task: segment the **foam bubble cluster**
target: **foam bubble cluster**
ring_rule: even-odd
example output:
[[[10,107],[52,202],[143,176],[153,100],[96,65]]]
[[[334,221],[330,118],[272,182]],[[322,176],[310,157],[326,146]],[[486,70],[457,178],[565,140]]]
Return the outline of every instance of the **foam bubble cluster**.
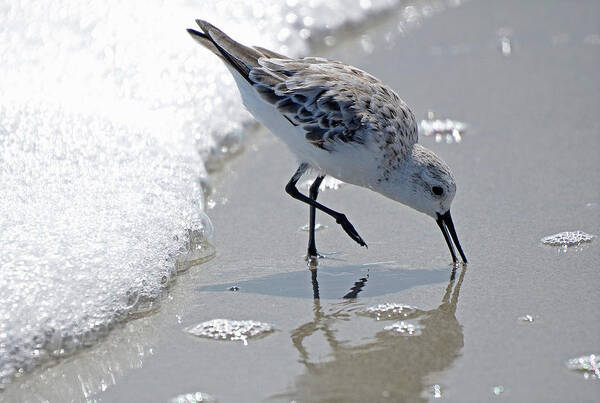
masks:
[[[107,333],[115,323],[133,313],[148,310],[168,286],[176,271],[174,251],[191,242],[190,233],[201,234],[203,240],[211,239],[212,226],[202,211],[203,203],[202,191],[196,180],[201,166],[193,159],[183,160],[176,154],[158,145],[144,133],[98,118],[64,113],[49,108],[0,106],[0,148],[3,195],[0,199],[0,245],[0,300],[0,379],[6,380],[48,358],[63,356],[90,344]],[[206,244],[186,252],[209,258],[214,252]]]
[[[215,319],[198,324],[185,330],[195,336],[219,340],[223,340],[242,341],[246,346],[248,338],[263,336],[274,331],[274,327],[270,324],[251,320],[244,320],[240,321],[224,319]]]
[[[190,393],[183,394],[171,399],[171,403],[201,403],[199,402],[214,403],[218,400],[206,393],[198,392]]]
[[[422,325],[409,323],[410,322],[400,321],[385,327],[383,329],[404,335],[410,336],[415,335],[419,335],[423,327]]]
[[[585,356],[569,359],[566,364],[569,369],[574,371],[583,372],[586,379],[592,377],[596,379],[600,379],[600,354],[591,354]]]
[[[576,246],[585,243],[591,242],[595,236],[586,233],[582,231],[571,231],[567,232],[563,232],[541,238],[541,242],[544,244],[554,246],[563,246],[561,247]]]
[[[364,312],[367,315],[373,317],[377,320],[394,320],[407,317],[417,312],[417,308],[407,305],[400,304],[394,303],[387,303],[383,304],[380,304],[366,308]]]

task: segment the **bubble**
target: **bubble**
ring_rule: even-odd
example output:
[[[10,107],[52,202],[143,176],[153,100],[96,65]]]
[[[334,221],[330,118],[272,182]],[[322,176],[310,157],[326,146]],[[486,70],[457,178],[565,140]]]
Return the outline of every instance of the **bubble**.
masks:
[[[433,396],[436,400],[437,399],[442,397],[441,389],[440,385],[436,384],[432,386],[433,392]]]
[[[193,327],[187,328],[186,331],[194,336],[219,340],[242,341],[244,345],[248,345],[247,339],[252,338],[261,337],[273,332],[275,330],[273,326],[269,324],[251,320],[244,320],[240,321],[224,319],[214,319],[209,321],[201,323]]]
[[[513,29],[509,27],[503,27],[497,30],[497,34],[499,46],[500,51],[503,56],[507,57],[512,54],[512,41]]]
[[[503,56],[510,56],[512,52],[512,43],[510,38],[506,37],[502,37],[500,40],[500,48]]]
[[[214,229],[210,220],[207,215],[202,212],[196,212],[188,227],[184,246],[180,248],[178,255],[176,257],[176,266],[178,271],[184,271],[192,267],[206,262],[210,260],[215,256],[214,239]]]
[[[494,386],[492,390],[494,395],[498,396],[502,394],[504,391],[504,386],[500,385],[496,386]]]

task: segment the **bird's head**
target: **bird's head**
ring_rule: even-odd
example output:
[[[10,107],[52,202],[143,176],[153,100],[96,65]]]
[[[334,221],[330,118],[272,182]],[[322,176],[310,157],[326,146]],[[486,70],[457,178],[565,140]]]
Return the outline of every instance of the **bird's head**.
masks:
[[[391,171],[389,179],[382,184],[382,193],[392,199],[402,203],[434,218],[441,230],[456,264],[457,260],[450,237],[454,242],[464,263],[468,262],[459,242],[450,213],[450,208],[456,192],[456,184],[451,171],[447,164],[431,151],[415,143],[405,161]]]

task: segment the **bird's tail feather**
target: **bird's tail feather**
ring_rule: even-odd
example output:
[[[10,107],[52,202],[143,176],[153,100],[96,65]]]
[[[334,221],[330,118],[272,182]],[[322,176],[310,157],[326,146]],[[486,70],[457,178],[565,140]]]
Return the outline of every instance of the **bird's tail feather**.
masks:
[[[228,64],[240,73],[246,80],[250,81],[249,77],[249,73],[252,68],[259,67],[258,58],[265,56],[256,49],[245,46],[235,41],[213,25],[203,20],[195,20],[204,33],[202,33],[188,28],[188,33],[197,41],[222,58]]]
[[[223,57],[218,49],[210,39],[207,35],[193,29],[187,29],[187,31],[194,40],[199,43],[219,57],[219,58],[223,59]]]

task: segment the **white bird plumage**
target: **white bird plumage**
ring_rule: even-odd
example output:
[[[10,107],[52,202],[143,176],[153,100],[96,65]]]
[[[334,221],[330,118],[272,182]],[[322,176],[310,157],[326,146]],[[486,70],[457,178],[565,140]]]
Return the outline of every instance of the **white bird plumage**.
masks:
[[[431,151],[419,145],[416,119],[409,108],[392,89],[371,75],[355,67],[339,62],[315,57],[291,58],[260,47],[248,47],[240,44],[206,21],[196,20],[203,32],[187,29],[191,36],[222,59],[232,74],[240,91],[244,104],[254,117],[280,138],[298,158],[300,167],[286,188],[290,195],[311,205],[311,216],[308,258],[317,256],[314,238],[314,221],[315,207],[334,217],[352,239],[362,245],[366,244],[343,214],[334,211],[316,202],[318,186],[326,174],[342,181],[367,188],[433,217],[442,231],[455,263],[457,259],[450,238],[454,241],[464,263],[466,258],[459,243],[450,214],[450,207],[456,191],[456,184],[450,168]],[[296,183],[309,168],[320,174],[310,192],[310,198],[297,192]]]

